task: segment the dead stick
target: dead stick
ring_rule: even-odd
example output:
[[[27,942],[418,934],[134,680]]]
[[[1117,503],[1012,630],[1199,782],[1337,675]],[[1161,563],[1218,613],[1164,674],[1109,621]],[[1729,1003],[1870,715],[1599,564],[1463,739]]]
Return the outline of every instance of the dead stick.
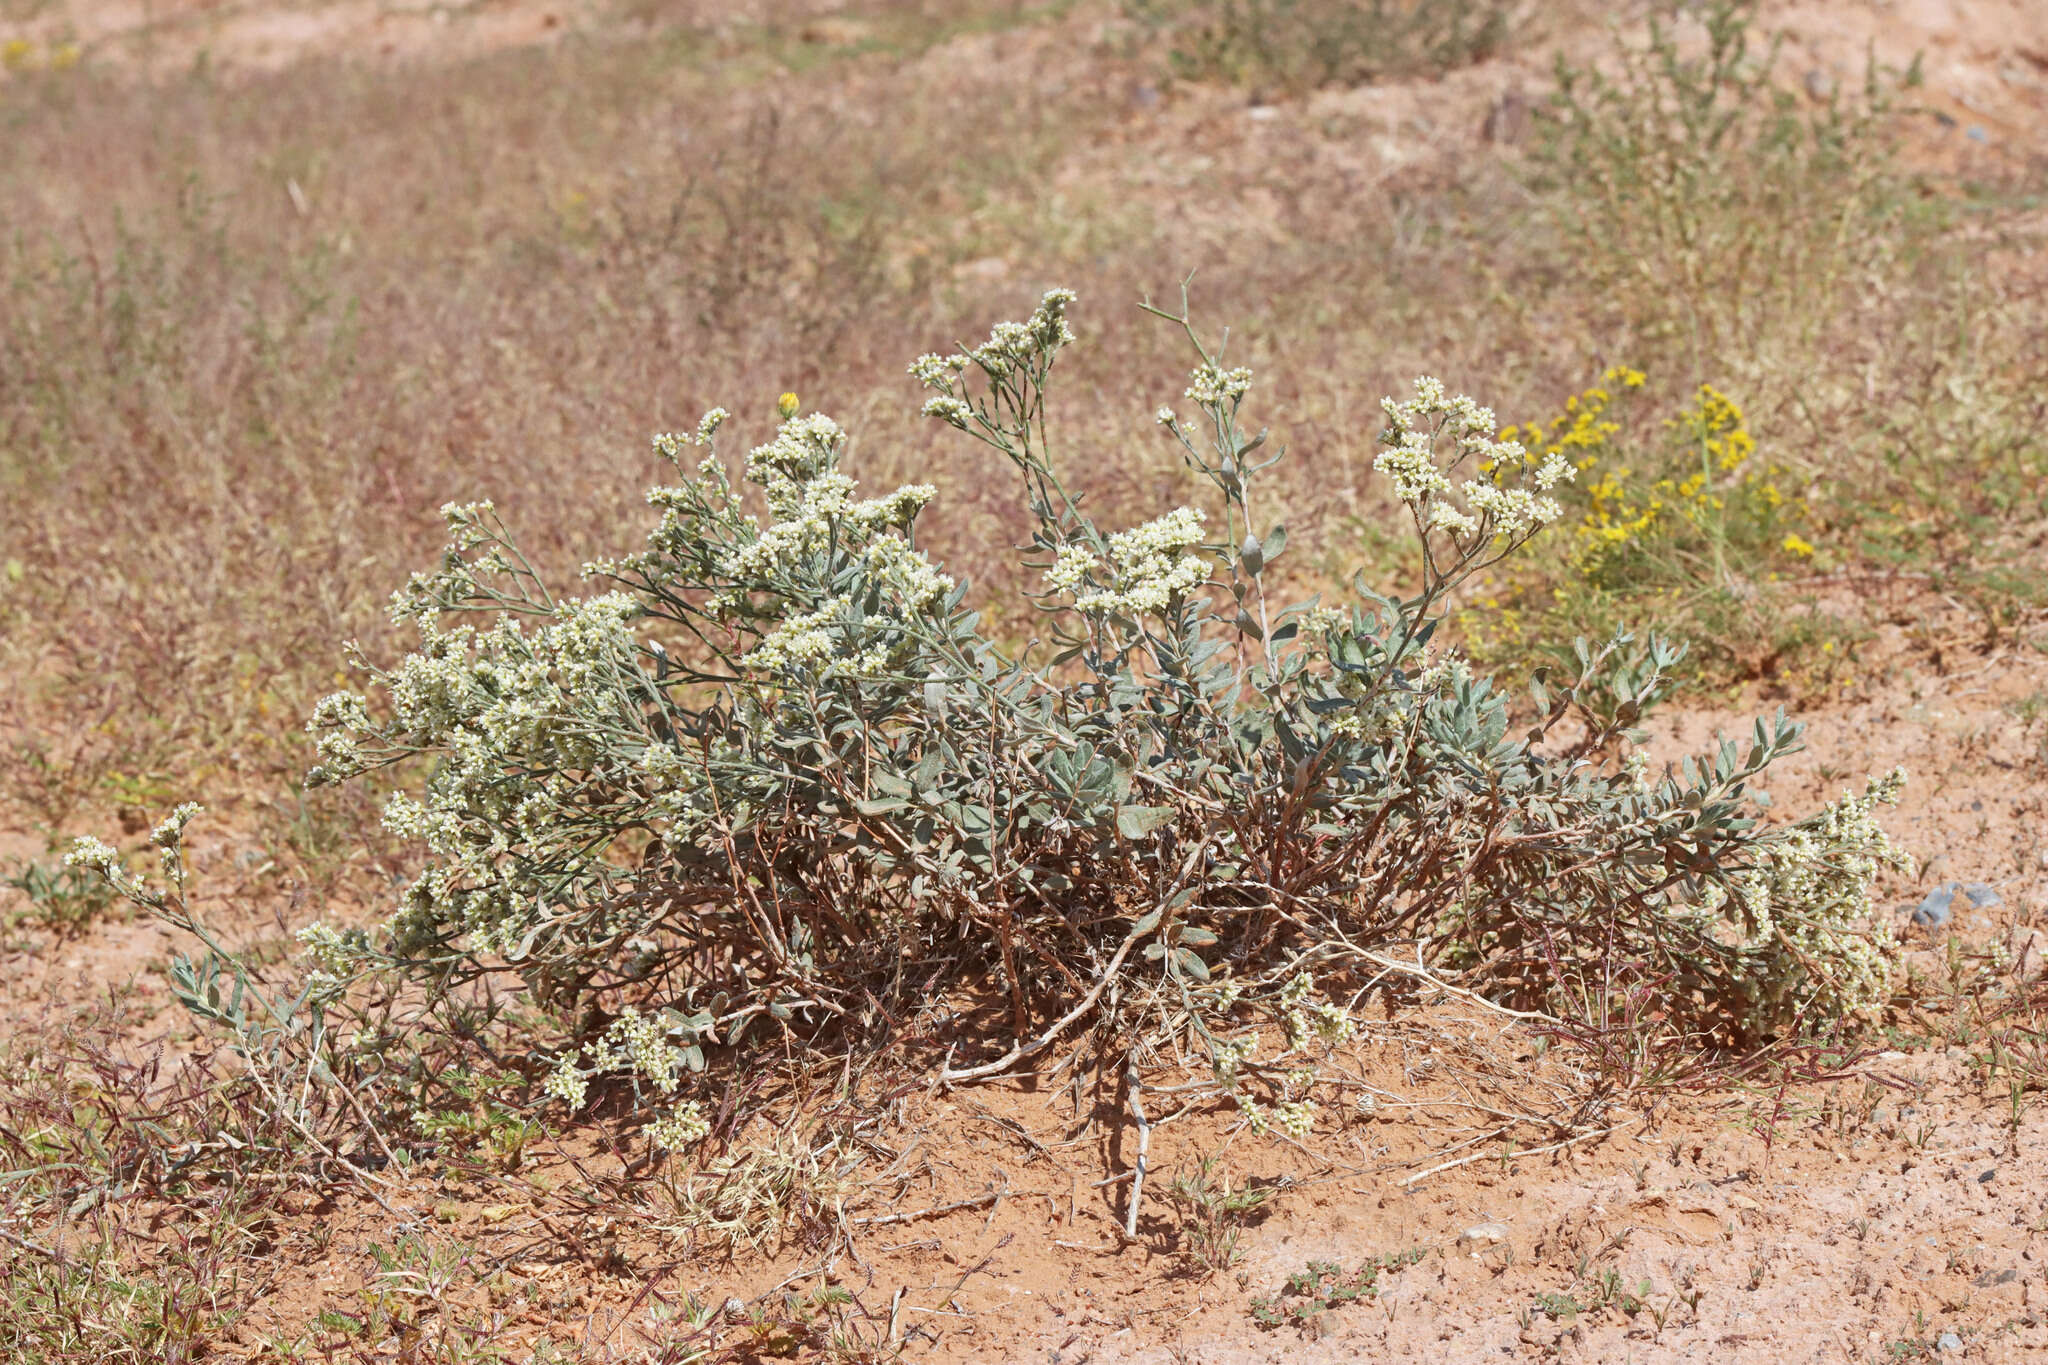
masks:
[[[1619,1124],[1582,1134],[1542,1147],[1505,1153],[1499,1159],[1506,1161],[1555,1152],[1577,1143],[1609,1134],[1627,1125]],[[1433,1175],[1480,1160],[1494,1158],[1492,1153],[1477,1153],[1466,1157],[1445,1162],[1400,1180],[1397,1185],[1404,1188]]]
[[[1147,1165],[1151,1127],[1142,1105],[1141,1088],[1136,1063],[1133,1059],[1127,1059],[1125,1073],[1128,1106],[1138,1131],[1138,1146],[1133,1168],[1130,1194],[1125,1218],[1124,1233],[1127,1239],[1134,1239]]]
[[[1128,951],[1144,935],[1135,929],[1121,944],[1091,991],[1072,1009],[1036,1039],[1028,1043],[1020,1041],[1003,1057],[984,1065],[957,1070],[943,1069],[935,1082],[942,1087],[985,1078],[1006,1070],[1019,1061],[1048,1047],[1071,1025],[1092,1009],[1102,994],[1113,981]],[[1150,932],[1157,926],[1147,926],[1143,932]]]
[[[848,1219],[848,1224],[855,1226],[878,1226],[903,1223],[973,1208],[980,1208],[999,1201],[1008,1191],[1007,1185],[1003,1190],[991,1191],[982,1195],[941,1206],[905,1212]]]

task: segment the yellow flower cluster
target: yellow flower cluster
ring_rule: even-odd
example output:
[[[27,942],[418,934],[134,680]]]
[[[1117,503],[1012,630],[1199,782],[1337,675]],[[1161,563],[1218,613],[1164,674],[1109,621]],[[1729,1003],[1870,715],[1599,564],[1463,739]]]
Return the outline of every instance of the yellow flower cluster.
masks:
[[[1733,401],[1712,386],[1703,384],[1698,392],[1696,405],[1669,424],[1684,430],[1699,442],[1702,449],[1720,471],[1731,472],[1740,468],[1756,450],[1756,442],[1746,428],[1742,411]]]
[[[76,66],[82,54],[76,43],[64,43],[51,47],[43,60],[39,61],[34,45],[26,39],[17,37],[0,44],[0,68],[9,71],[31,70],[41,65],[58,72]]]
[[[1624,366],[1613,366],[1603,374],[1603,384],[1566,398],[1562,411],[1546,424],[1532,423],[1508,428],[1507,436],[1517,437],[1534,452],[1566,455],[1582,475],[1594,471],[1622,428],[1611,416],[1615,388],[1625,391],[1641,389],[1647,380],[1643,372]],[[1663,509],[1662,499],[1654,496],[1638,506],[1625,483],[1633,471],[1623,466],[1602,471],[1597,478],[1581,484],[1588,505],[1577,531],[1581,567],[1588,567],[1604,547],[1623,544],[1650,529]]]
[[[1569,456],[1580,471],[1589,470],[1597,461],[1597,454],[1621,428],[1606,415],[1613,398],[1609,388],[1596,386],[1566,399],[1563,412],[1546,425],[1533,423],[1505,428],[1502,440],[1519,440],[1528,450],[1531,463],[1553,454]],[[1642,388],[1647,377],[1640,371],[1617,365],[1606,370],[1602,382],[1628,390]]]
[[[1559,453],[1571,459],[1580,475],[1581,515],[1574,534],[1572,564],[1579,575],[1592,580],[1607,576],[1624,550],[1698,532],[1717,545],[1746,541],[1762,554],[1811,559],[1817,547],[1782,522],[1807,516],[1805,500],[1787,496],[1778,481],[1784,471],[1757,460],[1758,444],[1737,401],[1712,385],[1701,384],[1687,408],[1663,423],[1672,438],[1667,450],[1637,449],[1621,442],[1616,397],[1646,386],[1644,372],[1619,365],[1605,371],[1601,384],[1566,398],[1562,411],[1548,421],[1507,428],[1506,436],[1520,440],[1535,455]]]

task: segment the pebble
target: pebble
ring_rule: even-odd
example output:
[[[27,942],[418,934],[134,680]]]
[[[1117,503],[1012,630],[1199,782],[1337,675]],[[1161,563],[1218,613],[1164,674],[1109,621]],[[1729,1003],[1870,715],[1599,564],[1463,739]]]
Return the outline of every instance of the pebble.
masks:
[[[1944,1332],[1937,1340],[1936,1349],[1944,1353],[1961,1351],[1963,1347],[1963,1343],[1960,1337],[1952,1332]]]
[[[1911,912],[1911,921],[1914,925],[1927,928],[1938,928],[1946,924],[1952,917],[1952,904],[1954,893],[1952,886],[1945,884],[1929,892]]]
[[[1911,907],[1910,916],[1912,924],[1926,928],[1940,928],[1952,918],[1954,897],[1960,892],[1972,907],[1982,909],[2002,904],[2002,896],[1987,883],[1951,881],[1937,886],[1928,892],[1918,905]]]
[[[1509,1229],[1500,1223],[1484,1223],[1468,1228],[1458,1235],[1457,1242],[1458,1249],[1467,1251],[1476,1256],[1487,1247],[1504,1242],[1509,1234]]]

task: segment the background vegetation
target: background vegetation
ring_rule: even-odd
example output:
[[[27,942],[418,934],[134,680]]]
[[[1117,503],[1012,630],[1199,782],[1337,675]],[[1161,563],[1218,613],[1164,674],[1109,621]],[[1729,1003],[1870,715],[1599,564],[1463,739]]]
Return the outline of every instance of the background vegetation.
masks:
[[[411,865],[376,825],[377,787],[307,790],[303,719],[338,682],[342,638],[395,658],[385,597],[440,548],[439,505],[489,496],[541,570],[563,580],[643,516],[647,437],[731,404],[739,445],[769,438],[785,390],[857,434],[844,465],[867,486],[932,483],[943,511],[919,532],[1005,645],[1033,634],[1012,547],[1031,534],[1024,498],[920,422],[903,360],[1071,285],[1085,300],[1058,437],[1103,526],[1127,526],[1197,495],[1197,474],[1154,458],[1153,408],[1180,400],[1178,340],[1124,304],[1191,284],[1201,317],[1228,322],[1291,457],[1271,477],[1296,547],[1273,584],[1290,600],[1364,576],[1393,595],[1421,586],[1395,504],[1372,478],[1381,398],[1426,370],[1487,399],[1532,449],[1559,448],[1579,466],[1561,527],[1451,601],[1446,636],[1504,672],[1571,662],[1571,640],[1651,617],[1693,646],[1675,680],[1696,694],[1798,702],[1861,685],[1857,648],[1884,608],[1871,586],[1908,578],[1954,596],[2000,641],[2040,602],[2048,313],[2023,235],[2029,188],[2019,171],[1957,177],[1909,69],[1806,82],[1741,5],[1649,12],[1621,38],[1571,45],[1571,7],[879,0],[831,7],[627,13],[542,49],[505,50],[432,70],[316,59],[274,76],[194,68],[147,81],[70,43],[8,50],[0,112],[0,786],[46,846],[8,865],[7,931],[57,934],[115,911],[102,886],[60,867],[53,850],[84,826],[118,819],[135,842],[173,801],[200,792],[247,840],[213,885],[369,915]],[[12,1228],[113,1188],[66,1239],[29,1254],[2,1346],[31,1361],[90,1351],[174,1360],[217,1337],[251,1287],[233,1277],[265,1233],[264,1179],[302,1158],[339,1173],[373,1164],[341,1099],[294,1108],[247,1074],[166,1092],[107,1037],[12,1044],[0,1123],[38,1180],[4,1185]],[[461,1030],[380,1058],[468,1162],[517,1160],[531,1114]],[[734,1244],[811,1228],[844,1172],[812,1151],[802,1178],[728,1168],[690,1208]],[[320,1054],[290,996],[233,1014],[227,981],[187,981],[187,996],[227,1016],[241,1051],[308,1068]],[[344,1339],[381,1341],[428,1287],[460,1277],[424,1246],[403,1252]],[[177,1275],[126,1273],[151,1209],[183,1202],[229,1215],[180,1249]],[[796,1303],[752,1324],[762,1340],[862,1339],[844,1305]],[[1426,100],[1389,115],[1352,97],[1395,82],[1437,79],[1475,127],[1434,127]],[[1491,59],[1559,46],[1544,80],[1471,87]],[[1254,155],[1239,124],[1282,98],[1307,112]],[[226,1134],[242,1156],[206,1169],[165,1155]],[[1394,149],[1368,175],[1343,149],[1376,138]]]

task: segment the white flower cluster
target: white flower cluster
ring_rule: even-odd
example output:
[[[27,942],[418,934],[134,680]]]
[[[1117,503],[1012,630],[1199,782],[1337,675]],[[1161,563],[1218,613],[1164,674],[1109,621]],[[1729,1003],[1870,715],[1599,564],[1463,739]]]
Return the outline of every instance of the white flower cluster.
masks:
[[[1302,1098],[1281,1103],[1275,1107],[1275,1118],[1282,1129],[1297,1140],[1307,1137],[1311,1131],[1319,1107],[1314,1099]]]
[[[1258,1034],[1254,1032],[1234,1041],[1218,1041],[1212,1044],[1211,1066],[1214,1079],[1227,1090],[1234,1090],[1241,1066],[1255,1054],[1259,1041]]]
[[[182,841],[184,830],[191,820],[201,813],[203,808],[195,803],[187,802],[179,805],[151,831],[150,843],[160,849],[175,849]]]
[[[714,407],[704,414],[695,433],[686,435],[674,433],[658,434],[652,440],[652,448],[657,455],[680,467],[684,446],[708,447],[717,431],[731,416],[723,407]]]
[[[310,958],[319,966],[330,971],[345,971],[359,956],[367,944],[367,934],[360,928],[351,927],[339,929],[320,920],[303,927],[296,935]]]
[[[94,836],[77,836],[62,861],[66,867],[80,869],[101,876],[114,892],[145,908],[164,910],[171,902],[171,897],[150,887],[147,875],[130,872],[116,849]],[[185,828],[204,808],[190,802],[181,804],[153,829],[150,842],[158,851],[159,869],[176,889],[182,880],[181,852]]]
[[[908,367],[908,373],[925,387],[939,391],[943,395],[953,395],[956,382],[972,362],[966,354],[943,355],[927,353],[914,359]]]
[[[1074,336],[1065,314],[1077,296],[1072,291],[1064,288],[1047,291],[1026,323],[1002,322],[995,325],[986,341],[968,353],[971,360],[992,378],[1002,378],[1013,369],[1047,357],[1073,342]]]
[[[958,388],[959,379],[970,366],[977,368],[992,382],[1002,382],[1018,371],[1032,372],[1050,364],[1052,357],[1075,339],[1066,315],[1077,295],[1064,288],[1047,291],[1026,322],[997,322],[985,342],[958,355],[924,354],[907,367],[913,377],[940,396],[926,403],[923,414],[962,428],[973,418],[973,410],[966,404]]]
[[[1215,1081],[1234,1097],[1248,1131],[1261,1136],[1274,1126],[1297,1139],[1309,1135],[1319,1108],[1309,1094],[1320,1078],[1313,1062],[1294,1066],[1280,1074],[1281,1100],[1268,1110],[1238,1086],[1241,1069],[1258,1047],[1258,1035],[1253,1033],[1234,1041],[1211,1041],[1211,1070]],[[1304,971],[1293,976],[1274,996],[1287,1034],[1285,1054],[1305,1047],[1316,1038],[1333,1047],[1354,1035],[1355,1025],[1343,1007],[1317,999],[1314,976]]]
[[[924,416],[938,419],[963,431],[974,416],[971,408],[963,399],[948,395],[940,395],[927,400],[921,411]]]
[[[1238,1107],[1248,1130],[1255,1135],[1263,1136],[1275,1122],[1285,1132],[1298,1140],[1307,1137],[1311,1131],[1320,1106],[1312,1099],[1304,1098],[1281,1101],[1269,1111],[1247,1096],[1238,1096]]]
[[[1062,550],[1045,576],[1051,588],[1074,595],[1076,609],[1085,613],[1135,617],[1149,613],[1162,613],[1207,580],[1211,566],[1207,559],[1187,552],[1202,543],[1204,516],[1198,509],[1184,506],[1151,521],[1108,537],[1108,564],[1088,549],[1071,545]]]
[[[420,798],[400,792],[387,800],[384,822],[393,833],[422,841],[441,861],[417,878],[391,926],[402,944],[417,943],[445,926],[458,926],[491,951],[508,952],[524,937],[541,905],[541,888],[510,854],[516,832],[536,841],[548,838],[555,803],[604,753],[602,729],[610,718],[591,711],[592,697],[610,697],[627,706],[634,691],[620,681],[638,677],[639,642],[629,624],[641,607],[625,593],[559,603],[549,624],[530,631],[509,615],[484,634],[466,626],[443,631],[429,616],[420,618],[421,647],[382,677],[392,714],[382,725],[373,725],[362,697],[340,692],[321,701],[309,726],[318,737],[323,763],[311,774],[314,781],[338,781],[364,769],[367,741],[383,752],[405,749],[439,751],[443,761]],[[508,771],[526,774],[518,783],[505,781]]]
[[[316,703],[306,728],[313,737],[321,760],[310,778],[314,785],[346,779],[363,772],[368,765],[358,738],[373,729],[365,697],[346,691],[328,694]]]
[[[1336,1046],[1354,1036],[1356,1027],[1347,1010],[1329,1001],[1310,1001],[1316,987],[1313,978],[1306,972],[1298,974],[1283,988],[1278,997],[1289,1050],[1304,1048],[1314,1039],[1320,1039],[1326,1046]]]
[[[1212,364],[1205,364],[1192,371],[1189,385],[1185,391],[1186,397],[1205,407],[1239,403],[1251,389],[1253,376],[1250,370],[1242,367],[1224,371]]]
[[[650,1086],[662,1097],[673,1096],[688,1065],[687,1053],[673,1041],[678,1037],[695,1038],[694,1029],[678,1021],[663,1024],[628,1007],[602,1036],[581,1050],[581,1062],[573,1051],[561,1058],[542,1086],[545,1093],[575,1110],[585,1104],[590,1080],[603,1072],[617,1072]],[[686,1148],[710,1133],[709,1124],[697,1102],[686,1101],[672,1105],[649,1122],[647,1134],[656,1145],[670,1149]]]
[[[1549,454],[1532,471],[1529,454],[1519,442],[1497,440],[1496,414],[1465,396],[1449,397],[1439,380],[1423,376],[1414,382],[1414,398],[1405,403],[1381,400],[1388,424],[1374,468],[1391,480],[1397,497],[1413,509],[1426,530],[1440,530],[1462,540],[1518,539],[1559,518],[1564,509],[1547,491],[1577,474],[1573,464],[1560,453]],[[1447,435],[1453,446],[1452,469],[1470,460],[1490,476],[1484,480],[1466,480],[1458,490],[1463,504],[1451,500],[1453,484],[1438,459],[1437,444]],[[1523,482],[1513,486],[1502,485],[1510,475]]]
[[[1759,968],[1745,984],[1760,1012],[1766,1015],[1797,1005],[1816,1005],[1823,1013],[1873,1017],[1890,997],[1898,962],[1889,945],[1889,930],[1871,902],[1871,886],[1882,869],[1911,873],[1912,858],[1892,843],[1874,815],[1876,806],[1895,803],[1907,777],[1903,769],[1895,769],[1873,781],[1861,797],[1851,793],[1758,849],[1756,865],[1737,880],[1733,895],[1717,886],[1680,914],[1697,922],[1725,923],[1740,935],[1740,946],[1760,956]]]
[[[764,487],[771,507],[784,514],[792,502],[792,494],[835,467],[846,440],[845,433],[830,417],[817,413],[790,418],[779,427],[773,440],[752,450],[746,458],[746,477]]]
[[[646,1130],[649,1139],[657,1146],[670,1150],[680,1150],[688,1148],[709,1134],[710,1124],[699,1105],[691,1100],[658,1115],[648,1123]]]
[[[324,922],[315,922],[304,927],[296,935],[312,964],[306,980],[313,999],[325,1003],[337,998],[343,993],[354,970],[372,954],[367,931],[354,927],[338,929]]]
[[[825,415],[813,415],[784,422],[774,441],[751,452],[747,464],[749,477],[761,484],[776,521],[763,529],[748,522],[752,534],[722,558],[718,573],[730,587],[713,598],[713,606],[731,612],[765,595],[795,606],[797,592],[820,577],[813,569],[834,553],[858,562],[862,580],[855,589],[794,611],[776,623],[746,657],[748,666],[764,674],[813,673],[825,676],[871,676],[884,670],[909,618],[930,612],[955,585],[901,534],[937,493],[933,485],[909,485],[881,498],[855,499],[855,482],[835,470],[845,433]],[[655,533],[657,551],[686,555],[693,526],[679,517]],[[854,604],[878,588],[886,608],[879,612],[857,610]],[[701,490],[656,490],[673,502],[687,501]]]
[[[90,871],[101,876],[118,889],[129,878],[117,850],[95,836],[78,836],[64,858],[65,866]]]

